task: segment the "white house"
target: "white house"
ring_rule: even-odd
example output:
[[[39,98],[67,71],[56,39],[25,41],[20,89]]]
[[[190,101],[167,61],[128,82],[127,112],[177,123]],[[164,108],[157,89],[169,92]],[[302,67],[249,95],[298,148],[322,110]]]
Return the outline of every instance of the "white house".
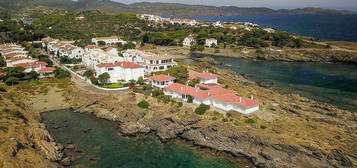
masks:
[[[59,49],[59,56],[62,57],[66,56],[73,59],[74,58],[79,59],[83,57],[84,53],[84,49],[81,48],[70,44],[66,44],[68,45],[65,45]]]
[[[214,22],[212,25],[215,27],[219,27],[223,28],[224,27],[221,23],[220,21],[216,21],[218,22]]]
[[[118,50],[117,49],[112,47],[109,47],[105,49],[106,52],[112,55],[118,55]]]
[[[40,69],[45,68],[48,64],[46,62],[38,61],[34,61],[36,62],[31,62],[16,64],[12,66],[17,67],[23,67],[25,68],[24,72],[29,72],[34,71],[38,72]]]
[[[190,18],[170,18],[169,23],[174,24],[184,24],[188,25],[193,26],[199,23],[197,20]]]
[[[56,68],[50,67],[44,67],[46,68],[42,68],[37,71],[39,74],[39,78],[54,77],[55,73],[54,75],[54,70],[55,72]]]
[[[186,37],[183,41],[183,43],[182,41],[183,46],[188,46],[189,47],[195,43],[196,43],[195,38],[194,40],[193,36],[189,35],[191,36]]]
[[[164,88],[164,94],[185,101],[189,100],[189,96],[193,96],[193,103],[198,104],[203,104],[210,105],[217,108],[227,111],[233,110],[245,114],[249,114],[258,110],[261,103],[252,99],[247,98],[235,95],[237,94],[234,91],[222,88],[219,88],[207,90],[203,90],[178,83],[174,83],[170,85],[165,87]]]
[[[150,74],[151,72],[164,71],[170,68],[170,67],[174,67],[178,64],[174,61],[172,56],[164,55],[158,55],[153,53],[136,50],[130,49],[132,50],[126,50],[123,52],[123,56],[125,60],[139,64],[145,67],[145,74]]]
[[[88,46],[85,48],[85,52],[82,58],[82,63],[89,68],[94,69],[97,64],[104,63],[120,62],[124,61],[124,58],[119,56],[117,52],[116,54],[109,53],[99,48],[94,47],[90,46]]]
[[[173,76],[163,75],[155,75],[148,78],[151,80],[151,83],[154,88],[158,88],[162,89],[167,86],[173,84],[176,78],[172,77]]]
[[[129,82],[131,80],[137,80],[141,77],[144,77],[144,67],[141,66],[137,64],[130,62],[116,62],[112,63],[105,63],[97,64],[95,67],[95,71],[96,77],[106,72],[110,75],[109,83],[117,83],[123,81]]]
[[[213,47],[218,45],[218,43],[216,39],[212,38],[208,39],[206,39],[205,44],[206,47]]]
[[[111,46],[119,43],[123,44],[123,45],[127,43],[126,41],[119,39],[119,37],[117,36],[113,36],[109,37],[99,37],[93,38],[91,39],[92,43],[96,43],[94,44],[98,45],[98,42],[101,41],[105,42],[106,47],[107,46]]]
[[[218,78],[219,76],[215,74],[207,72],[202,72],[204,73],[189,73],[189,80],[198,79],[199,81],[199,83],[206,84],[217,84],[218,82]]]
[[[157,15],[146,14],[142,14],[138,17],[141,19],[147,20],[149,21],[160,22],[168,20],[165,18],[163,18]]]

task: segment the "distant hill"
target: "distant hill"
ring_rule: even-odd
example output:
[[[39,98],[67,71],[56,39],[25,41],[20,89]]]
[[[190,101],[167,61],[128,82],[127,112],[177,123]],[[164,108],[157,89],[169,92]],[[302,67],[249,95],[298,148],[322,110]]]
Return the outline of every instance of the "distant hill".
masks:
[[[247,8],[232,6],[220,6],[222,7],[199,5],[190,5],[175,3],[149,3],[147,2],[135,3],[127,5],[122,3],[115,2],[110,0],[79,0],[75,1],[71,0],[0,0],[0,7],[8,9],[17,11],[26,8],[41,6],[52,8],[57,8],[69,10],[98,10],[106,12],[120,12],[143,13],[147,13],[161,15],[200,15],[204,16],[211,15],[234,15],[257,14],[357,14],[357,12],[351,11],[346,11],[330,9],[314,8],[307,8],[274,10],[267,8]]]

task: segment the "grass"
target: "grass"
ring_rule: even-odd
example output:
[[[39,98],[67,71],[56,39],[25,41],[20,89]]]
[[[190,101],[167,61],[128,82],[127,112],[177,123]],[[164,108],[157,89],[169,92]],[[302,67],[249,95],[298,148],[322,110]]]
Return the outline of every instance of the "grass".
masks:
[[[110,89],[118,88],[122,88],[125,86],[122,84],[113,83],[111,84],[101,86],[104,88],[112,88]]]

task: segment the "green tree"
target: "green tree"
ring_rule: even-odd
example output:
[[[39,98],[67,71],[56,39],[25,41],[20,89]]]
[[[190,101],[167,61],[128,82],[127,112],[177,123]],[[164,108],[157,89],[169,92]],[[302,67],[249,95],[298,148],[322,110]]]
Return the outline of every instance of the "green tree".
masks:
[[[39,76],[39,75],[36,71],[32,71],[28,74],[31,78],[31,80],[37,80]]]
[[[136,47],[136,46],[133,42],[129,42],[125,44],[124,44],[123,48],[124,50],[129,49],[135,49]]]
[[[0,67],[2,67],[6,66],[6,62],[4,58],[1,54],[0,52]]]
[[[150,105],[147,101],[143,100],[138,103],[138,107],[146,109],[149,108]]]
[[[110,75],[106,72],[98,76],[98,81],[99,79],[100,83],[104,84],[108,84],[107,83],[110,78]]]
[[[5,82],[7,85],[14,85],[19,83],[19,78],[11,76],[12,77],[8,77]]]
[[[97,45],[104,46],[107,44],[103,41],[98,41],[97,43],[99,44]]]
[[[196,108],[195,111],[196,114],[201,115],[205,114],[206,111],[210,109],[210,106],[209,105],[201,104],[200,103],[199,107]]]
[[[87,78],[91,78],[94,74],[94,71],[91,69],[87,70],[86,70],[83,75]]]

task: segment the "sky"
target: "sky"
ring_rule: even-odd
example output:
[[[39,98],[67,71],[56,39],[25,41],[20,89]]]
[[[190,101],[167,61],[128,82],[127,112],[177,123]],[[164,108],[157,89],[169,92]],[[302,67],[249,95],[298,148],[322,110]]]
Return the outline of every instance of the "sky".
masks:
[[[172,3],[195,4],[205,5],[222,6],[228,6],[249,7],[266,7],[274,9],[287,9],[307,7],[318,7],[325,8],[340,9],[353,10],[357,11],[357,0],[112,0],[119,2],[128,4],[130,3],[147,1],[145,2],[168,2]]]

